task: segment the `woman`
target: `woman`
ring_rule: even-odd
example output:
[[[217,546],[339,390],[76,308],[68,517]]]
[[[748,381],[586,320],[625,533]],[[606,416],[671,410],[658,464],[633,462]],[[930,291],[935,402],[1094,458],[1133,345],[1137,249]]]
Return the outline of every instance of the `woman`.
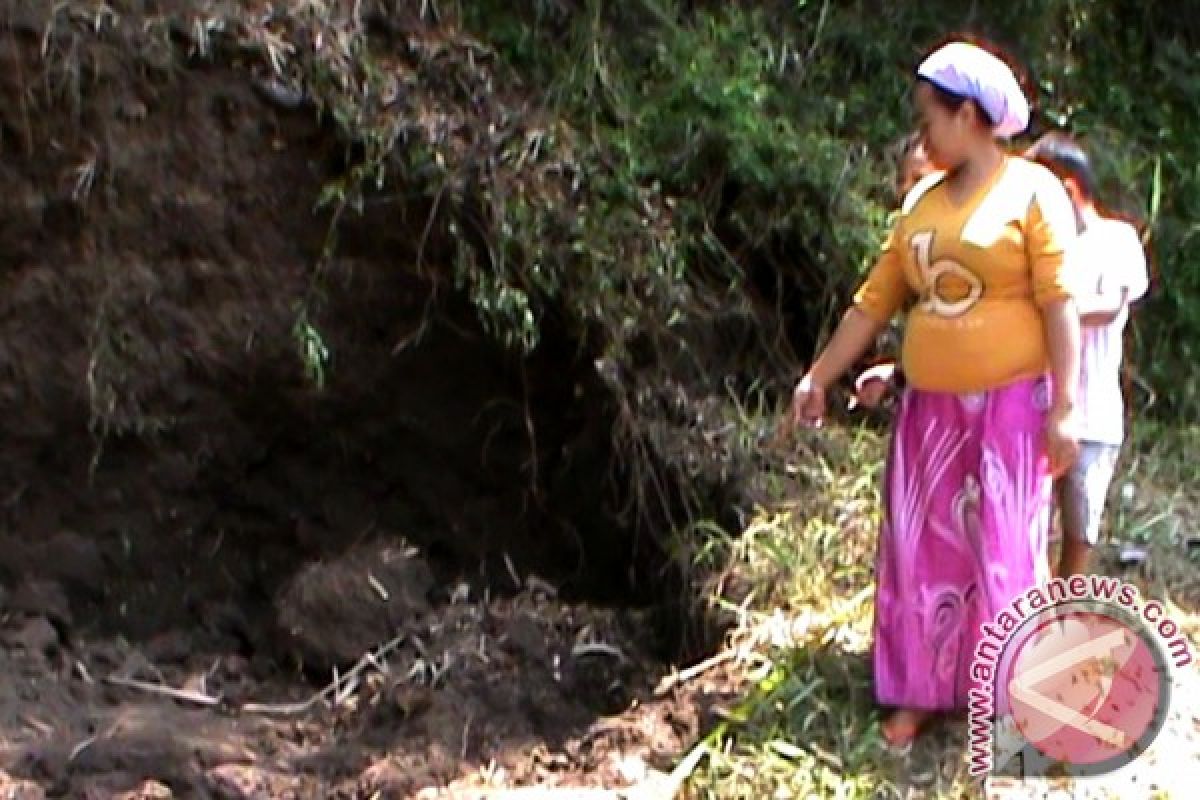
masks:
[[[1044,167],[1007,155],[999,141],[1025,130],[1030,108],[1011,69],[993,53],[963,41],[938,48],[918,67],[915,100],[928,157],[938,169],[912,188],[877,262],[831,340],[793,392],[790,425],[818,425],[826,410],[826,391],[863,353],[884,325],[912,298],[905,326],[902,361],[907,384],[898,409],[885,478],[884,517],[879,543],[873,664],[877,701],[894,709],[883,722],[883,734],[891,745],[905,747],[934,712],[965,709],[971,664],[981,623],[989,622],[1010,600],[1047,578],[1046,550],[1052,478],[1071,465],[1079,448],[1071,428],[1078,375],[1079,321],[1070,297],[1062,252],[1075,233],[1073,210],[1060,182]]]

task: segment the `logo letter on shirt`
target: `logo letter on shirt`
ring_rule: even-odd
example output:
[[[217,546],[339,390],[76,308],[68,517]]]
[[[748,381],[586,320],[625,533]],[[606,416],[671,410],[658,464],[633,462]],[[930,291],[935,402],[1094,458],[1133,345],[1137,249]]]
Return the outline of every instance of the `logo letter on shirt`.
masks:
[[[926,230],[914,234],[910,239],[919,272],[924,283],[920,307],[924,311],[946,318],[960,317],[976,305],[983,292],[983,283],[979,277],[957,262],[943,258],[931,263],[934,231]],[[965,288],[965,293],[955,292],[961,296],[950,298],[943,297],[938,283],[947,276],[954,276]]]

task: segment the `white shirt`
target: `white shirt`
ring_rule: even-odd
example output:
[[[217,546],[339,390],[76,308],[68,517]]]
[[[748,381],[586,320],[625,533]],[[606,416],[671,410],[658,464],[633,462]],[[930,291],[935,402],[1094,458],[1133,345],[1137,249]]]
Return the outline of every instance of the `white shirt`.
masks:
[[[1084,313],[1094,302],[1095,295],[1117,293],[1126,289],[1126,301],[1114,319],[1107,324],[1082,326],[1081,335],[1080,385],[1077,399],[1081,440],[1116,445],[1120,445],[1124,437],[1124,409],[1120,376],[1123,353],[1123,336],[1128,317],[1128,306],[1143,296],[1149,287],[1145,253],[1136,230],[1126,222],[1101,217],[1092,213],[1085,215],[1085,228],[1073,244],[1069,255],[1076,297]]]

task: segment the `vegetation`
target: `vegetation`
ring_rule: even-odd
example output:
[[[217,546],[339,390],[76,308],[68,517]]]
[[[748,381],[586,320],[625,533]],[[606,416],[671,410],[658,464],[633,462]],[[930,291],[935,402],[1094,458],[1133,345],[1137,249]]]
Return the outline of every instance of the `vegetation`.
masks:
[[[849,427],[816,435],[799,449],[788,470],[807,491],[788,491],[791,499],[757,513],[740,538],[722,540],[726,566],[717,600],[737,618],[728,640],[748,690],[706,741],[709,756],[692,782],[697,798],[814,797],[818,798],[979,797],[979,783],[968,775],[964,756],[965,726],[951,722],[935,728],[906,756],[894,755],[882,746],[878,728],[880,713],[872,701],[868,652],[871,638],[874,536],[879,510],[878,483],[884,438],[867,428]],[[1137,428],[1111,492],[1109,516],[1099,570],[1136,582],[1145,597],[1160,599],[1196,647],[1200,645],[1200,547],[1181,559],[1188,522],[1200,509],[1200,494],[1194,482],[1178,480],[1195,472],[1183,448],[1198,431],[1147,425]],[[1131,568],[1118,565],[1119,546],[1136,542],[1150,551],[1145,564]]]
[[[889,222],[896,146],[910,127],[909,74],[924,49],[952,29],[971,29],[997,40],[1029,67],[1041,94],[1033,132],[1060,125],[1081,135],[1095,152],[1109,204],[1141,219],[1157,266],[1155,290],[1135,319],[1133,358],[1138,405],[1165,420],[1193,417],[1200,408],[1200,385],[1186,374],[1200,330],[1200,271],[1190,268],[1200,192],[1194,107],[1200,88],[1187,59],[1200,36],[1179,7],[1119,0],[1025,0],[1002,4],[931,2],[896,8],[874,0],[711,3],[674,0],[425,3],[296,1],[272,4],[214,4],[138,21],[139,4],[60,3],[40,10],[46,95],[77,103],[87,72],[71,56],[81,35],[133,39],[146,62],[161,62],[164,50],[190,59],[236,58],[279,103],[308,103],[339,132],[345,146],[346,172],[313,201],[330,225],[325,258],[313,266],[311,290],[298,300],[293,336],[301,367],[320,384],[336,358],[322,338],[320,304],[339,225],[374,193],[401,191],[408,197],[421,234],[413,263],[398,265],[428,278],[435,301],[457,291],[468,296],[488,332],[520,353],[535,350],[544,335],[568,337],[605,380],[640,511],[654,510],[658,524],[680,531],[713,513],[713,487],[739,486],[755,474],[765,431],[740,427],[745,406],[777,403],[866,270]],[[98,429],[108,430],[123,401],[113,356],[100,359],[92,377]]]
[[[321,298],[342,221],[383,190],[405,192],[422,235],[409,269],[431,285],[430,308],[455,291],[470,299],[485,329],[517,353],[534,352],[548,336],[565,336],[604,381],[632,493],[631,508],[675,535],[662,541],[686,568],[698,565],[723,613],[734,622],[732,640],[753,690],[711,738],[714,753],[696,779],[696,791],[712,797],[859,796],[912,786],[951,795],[969,791],[953,748],[930,749],[927,773],[894,775],[878,744],[863,655],[869,638],[871,565],[881,447],[878,432],[850,427],[786,450],[772,446],[773,418],[801,363],[833,325],[887,229],[897,146],[910,127],[909,74],[924,48],[955,28],[978,31],[1005,45],[1030,68],[1041,94],[1033,133],[1058,126],[1080,134],[1096,156],[1108,204],[1141,220],[1156,265],[1154,293],[1135,317],[1132,355],[1139,426],[1114,497],[1113,536],[1176,549],[1198,505],[1189,454],[1200,400],[1200,279],[1195,246],[1200,239],[1200,76],[1191,65],[1200,37],[1199,4],[1118,0],[1016,0],[1004,3],[765,0],[754,2],[556,0],[344,3],[291,0],[273,4],[216,4],[131,27],[124,15],[142,3],[61,2],[40,11],[47,96],[66,100],[84,90],[72,43],[80,36],[136,36],[149,60],[162,48],[192,59],[245,58],[265,89],[281,103],[306,103],[335,129],[345,149],[344,174],[313,201],[329,228],[326,250],[297,306],[293,334],[300,364],[319,388],[335,360],[321,334]],[[88,373],[97,428],[120,427],[119,348],[100,342]],[[1200,602],[1194,567],[1172,558],[1142,577],[1154,592]],[[745,534],[721,514],[715,489],[733,487]],[[86,195],[95,176],[95,164],[78,176],[77,192]]]
[[[1095,156],[1107,205],[1139,221],[1153,259],[1154,289],[1134,319],[1129,381],[1136,412],[1163,420],[1194,418],[1199,409],[1191,343],[1200,331],[1200,286],[1190,265],[1198,181],[1193,105],[1200,88],[1181,59],[1200,39],[1194,27],[1159,5],[1077,0],[991,4],[925,3],[896,9],[876,2],[671,3],[647,1],[627,4],[543,2],[463,5],[464,22],[518,72],[554,117],[572,128],[575,151],[605,198],[602,219],[636,218],[638,206],[659,209],[652,247],[629,252],[612,241],[632,229],[610,223],[582,226],[570,270],[597,268],[604,280],[570,287],[613,313],[586,315],[611,362],[640,387],[634,396],[659,400],[635,406],[635,417],[648,422],[656,405],[680,383],[695,397],[721,390],[729,376],[740,378],[737,395],[744,401],[747,387],[764,388],[769,399],[783,395],[801,363],[832,326],[884,234],[894,200],[891,187],[897,145],[909,128],[909,74],[924,48],[954,29],[970,29],[997,41],[1029,68],[1038,110],[1029,136],[1062,127],[1082,137]],[[635,292],[667,305],[617,301],[621,275],[640,283],[653,276],[662,288]],[[653,354],[650,369],[634,369],[628,331]],[[755,461],[730,441],[734,474],[745,477]],[[682,431],[675,424],[669,436],[650,437],[656,452],[670,454]],[[762,437],[741,437],[741,444],[757,449]],[[739,419],[726,401],[723,421]],[[549,297],[529,291],[536,308]],[[654,257],[669,251],[670,265]]]

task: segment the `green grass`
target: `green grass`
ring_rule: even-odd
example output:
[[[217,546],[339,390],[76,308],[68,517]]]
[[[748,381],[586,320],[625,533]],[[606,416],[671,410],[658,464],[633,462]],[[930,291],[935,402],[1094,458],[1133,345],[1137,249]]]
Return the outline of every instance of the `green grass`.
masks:
[[[1200,512],[1200,475],[1193,455],[1200,444],[1200,426],[1167,426],[1153,422],[1142,422],[1134,426],[1124,451],[1109,499],[1106,533],[1111,547],[1100,567],[1135,581],[1144,594],[1165,600],[1184,614],[1183,626],[1195,642],[1200,642],[1200,558],[1200,547],[1186,548],[1186,537],[1200,535],[1195,524]],[[1114,559],[1116,546],[1125,542],[1143,545],[1150,553],[1147,563],[1125,573],[1117,573]]]
[[[871,639],[874,558],[885,436],[862,428],[833,428],[808,434],[784,463],[773,466],[788,476],[779,503],[759,511],[741,536],[727,544],[731,562],[719,585],[725,592],[714,600],[737,620],[728,645],[736,650],[745,688],[742,700],[708,736],[709,757],[691,779],[690,798],[966,798],[982,796],[981,786],[968,775],[963,755],[964,724],[951,720],[938,725],[905,758],[887,752],[879,738],[880,714],[873,703],[867,654]],[[1200,430],[1139,426],[1131,437],[1114,484],[1108,535],[1112,542],[1135,539],[1148,542],[1153,555],[1144,569],[1121,574],[1107,557],[1098,566],[1140,584],[1142,592],[1170,602],[1194,641],[1200,647],[1200,567],[1171,553],[1180,546],[1173,538],[1200,506],[1200,491],[1187,455],[1200,438]]]

